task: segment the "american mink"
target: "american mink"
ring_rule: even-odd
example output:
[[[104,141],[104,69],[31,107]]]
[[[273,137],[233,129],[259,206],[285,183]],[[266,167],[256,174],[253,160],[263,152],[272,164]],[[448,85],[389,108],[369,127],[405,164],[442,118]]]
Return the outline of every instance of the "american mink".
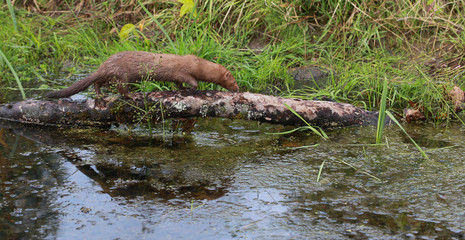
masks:
[[[91,75],[77,82],[65,89],[48,93],[44,96],[47,98],[62,98],[71,96],[86,89],[93,83],[98,98],[101,94],[100,87],[104,86],[115,85],[121,95],[127,96],[129,91],[129,84],[144,80],[155,81],[164,81],[175,82],[178,88],[182,88],[182,83],[186,83],[190,85],[192,89],[196,89],[198,85],[197,81],[203,81],[217,84],[231,91],[238,91],[239,89],[237,82],[229,71],[223,66],[198,57],[193,55],[187,55],[183,56],[170,54],[157,54],[149,52],[137,51],[126,51],[112,55]]]

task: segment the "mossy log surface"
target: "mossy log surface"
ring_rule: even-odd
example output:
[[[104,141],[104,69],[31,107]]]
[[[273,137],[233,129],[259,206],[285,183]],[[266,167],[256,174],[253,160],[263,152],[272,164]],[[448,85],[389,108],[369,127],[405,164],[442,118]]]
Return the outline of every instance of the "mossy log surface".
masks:
[[[139,93],[131,93],[131,100],[115,96],[97,100],[92,99],[75,101],[67,99],[53,100],[28,100],[14,103],[0,104],[0,119],[28,124],[70,126],[103,126],[117,123],[130,124],[141,122],[157,122],[170,118],[211,117],[251,120],[279,124],[300,126],[305,124],[302,120],[290,111],[285,104],[292,108],[306,121],[313,126],[326,127],[336,127],[370,125],[377,123],[377,113],[365,111],[352,105],[343,103],[285,98],[246,92],[200,91],[160,91],[162,92]]]

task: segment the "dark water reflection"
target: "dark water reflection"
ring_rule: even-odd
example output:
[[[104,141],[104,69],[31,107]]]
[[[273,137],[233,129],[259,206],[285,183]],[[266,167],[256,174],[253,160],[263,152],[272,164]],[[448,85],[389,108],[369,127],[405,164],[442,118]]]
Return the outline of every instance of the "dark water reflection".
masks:
[[[63,130],[26,127],[8,123],[0,123],[1,202],[0,209],[0,239],[86,239],[171,239],[175,238],[196,239],[225,239],[238,238],[261,239],[338,239],[343,238],[372,239],[463,239],[465,228],[465,186],[463,146],[464,128],[459,126],[443,129],[421,126],[409,126],[408,131],[428,153],[430,160],[423,159],[412,144],[394,127],[388,128],[387,139],[390,146],[372,146],[375,128],[351,128],[329,131],[330,140],[326,141],[301,133],[286,136],[268,135],[264,133],[285,130],[281,126],[224,120],[203,120],[198,122],[192,133],[187,135],[173,134],[167,126],[158,126],[153,137],[140,136],[146,130],[136,129],[129,132],[121,128],[93,130]],[[316,182],[318,168],[325,162],[320,182]],[[320,145],[307,148],[295,148],[314,144]],[[345,163],[351,164],[359,170],[354,170]],[[371,174],[381,179],[377,180],[365,173]]]

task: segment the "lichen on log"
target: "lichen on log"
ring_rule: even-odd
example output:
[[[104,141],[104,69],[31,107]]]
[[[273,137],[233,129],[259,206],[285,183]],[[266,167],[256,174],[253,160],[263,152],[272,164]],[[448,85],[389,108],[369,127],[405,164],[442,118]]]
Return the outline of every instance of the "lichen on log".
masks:
[[[63,99],[53,101],[47,100],[30,100],[0,105],[0,119],[20,122],[28,124],[74,126],[95,126],[108,125],[116,123],[130,124],[138,122],[158,122],[164,119],[173,118],[204,117],[212,117],[251,120],[279,124],[302,126],[304,122],[287,108],[285,104],[292,108],[306,121],[313,126],[326,127],[335,127],[368,125],[377,124],[377,113],[365,111],[352,105],[343,103],[285,98],[246,92],[237,93],[218,91],[187,91],[167,91],[144,93],[132,93],[130,99],[115,96],[97,100],[92,99],[75,101]]]

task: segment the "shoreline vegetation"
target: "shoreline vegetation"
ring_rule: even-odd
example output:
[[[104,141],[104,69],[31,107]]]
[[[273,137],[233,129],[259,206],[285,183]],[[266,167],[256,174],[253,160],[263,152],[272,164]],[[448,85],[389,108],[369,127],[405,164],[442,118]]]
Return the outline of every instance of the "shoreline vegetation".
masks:
[[[380,109],[384,84],[387,79],[386,109],[399,114],[406,108],[415,108],[421,111],[430,123],[441,124],[463,118],[457,111],[448,94],[455,87],[464,88],[465,70],[464,64],[465,32],[465,1],[454,0],[450,1],[432,0],[383,2],[368,0],[292,1],[215,1],[211,0],[193,1],[138,1],[62,0],[14,1],[12,6],[8,0],[0,3],[0,81],[0,99],[17,99],[22,88],[27,98],[39,98],[47,91],[64,87],[90,73],[110,55],[121,51],[138,50],[160,53],[192,54],[223,65],[231,71],[243,91],[307,99],[329,99],[352,104],[370,111]],[[288,70],[304,66],[313,66],[328,70],[329,75],[326,83],[298,87]],[[173,89],[174,85],[167,83],[150,83],[140,85],[141,91],[156,91]],[[198,88],[216,90],[218,86],[203,83]]]

